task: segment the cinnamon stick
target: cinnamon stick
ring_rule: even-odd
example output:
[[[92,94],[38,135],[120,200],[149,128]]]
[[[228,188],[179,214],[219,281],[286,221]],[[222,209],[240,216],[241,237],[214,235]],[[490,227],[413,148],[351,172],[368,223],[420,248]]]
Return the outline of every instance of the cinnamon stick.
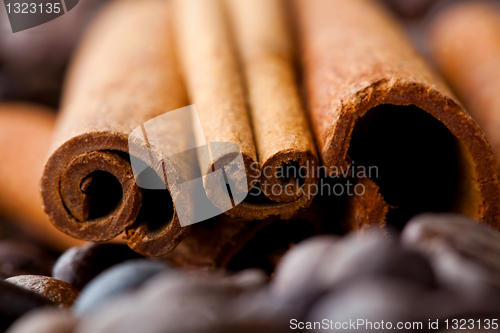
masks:
[[[209,149],[205,151],[200,151],[198,155],[205,190],[209,199],[221,210],[230,216],[248,220],[263,219],[274,215],[287,219],[310,203],[309,198],[300,199],[298,193],[288,197],[272,197],[275,201],[269,199],[262,195],[246,194],[253,189],[260,191],[258,186],[260,166],[257,162],[257,154],[248,112],[245,103],[245,91],[229,29],[222,0],[183,0],[175,2],[175,21],[179,51],[191,100],[196,106],[204,132],[197,134],[198,141],[207,141]],[[274,168],[284,162],[295,160],[314,159],[314,153],[310,150],[310,142],[305,131],[305,125],[299,116],[295,123],[291,120],[282,125],[291,132],[277,131],[284,144],[303,144],[285,157],[273,146],[279,142],[268,142],[272,137],[258,138],[259,156],[264,159],[260,164],[267,163]],[[295,91],[292,86],[293,76],[289,72],[287,60],[285,59],[280,77],[275,79],[285,83],[278,103],[287,103],[293,114],[300,114],[300,109]],[[234,202],[228,202],[226,191],[226,179],[230,187]],[[263,133],[267,129],[254,122],[256,133]],[[223,169],[224,175],[214,177],[211,173]],[[241,163],[234,162],[239,154],[243,157]],[[290,138],[292,130],[297,136],[296,140]],[[281,104],[272,105],[273,112]],[[260,104],[269,99],[269,95],[259,102]],[[286,98],[292,98],[291,102],[282,101]],[[263,49],[261,52],[270,52]]]
[[[355,195],[348,200],[344,219],[343,220],[346,230],[361,230],[377,224],[383,229],[386,225],[390,207],[386,202],[380,192],[380,189],[374,181],[368,178],[362,178],[357,181],[357,184],[362,184],[365,190],[361,195]]]
[[[491,149],[482,131],[455,99],[447,87],[412,48],[396,21],[378,3],[362,0],[296,0],[296,5],[308,100],[314,133],[322,161],[330,175],[337,175],[352,165],[377,166],[380,174],[371,178],[380,188],[380,192],[387,204],[398,207],[399,223],[404,223],[412,216],[422,211],[455,211],[480,219],[495,226],[500,226],[499,213],[499,179]]]
[[[284,3],[280,0],[258,0],[254,1],[236,0],[226,1],[234,30],[241,60],[245,75],[250,107],[250,111],[256,144],[260,169],[260,187],[265,196],[273,201],[281,203],[292,203],[297,210],[309,206],[314,196],[310,191],[311,185],[317,183],[317,176],[314,169],[317,165],[317,156],[312,137],[299,95],[297,81],[294,73],[293,62],[294,49],[285,14]]]
[[[259,221],[250,221],[243,224],[241,220],[231,218],[225,214],[223,214],[215,218],[194,225],[190,233],[179,245],[175,250],[164,256],[164,259],[173,265],[180,268],[196,272],[209,272],[225,268],[239,251],[260,231],[277,219],[272,217]]]
[[[446,7],[435,16],[430,31],[430,43],[432,54],[443,74],[465,104],[473,117],[484,131],[492,147],[499,169],[500,167],[500,135],[498,131],[500,120],[500,100],[497,95],[500,88],[500,66],[498,62],[500,55],[500,8],[497,3],[482,1],[457,4]]]
[[[130,247],[141,254],[155,256],[170,252],[188,232],[189,227],[181,227],[177,210],[171,198],[183,198],[183,211],[194,214],[192,194],[180,192],[177,184],[196,177],[196,165],[194,160],[184,159],[184,165],[174,166],[164,152],[181,151],[193,146],[190,130],[190,120],[182,117],[172,117],[167,124],[160,120],[152,123],[155,139],[148,148],[142,150],[145,156],[134,156],[148,165],[165,184],[165,190],[141,190],[136,184],[129,158],[129,134],[136,128],[153,118],[186,105],[186,97],[179,73],[171,36],[169,3],[161,0],[133,1],[125,0],[115,2],[105,9],[91,27],[80,46],[67,79],[60,118],[55,133],[52,152],[44,170],[41,187],[45,210],[53,224],[62,231],[76,238],[94,241],[109,240],[127,229],[127,241]],[[178,139],[173,142],[163,138],[172,135]]]
[[[2,102],[0,106],[0,162],[0,211],[17,223],[18,227],[32,237],[45,245],[58,251],[62,251],[70,247],[83,244],[82,242],[60,232],[51,225],[41,207],[41,201],[39,191],[39,180],[42,173],[44,161],[49,148],[55,121],[55,113],[47,108],[30,104],[10,102]]]

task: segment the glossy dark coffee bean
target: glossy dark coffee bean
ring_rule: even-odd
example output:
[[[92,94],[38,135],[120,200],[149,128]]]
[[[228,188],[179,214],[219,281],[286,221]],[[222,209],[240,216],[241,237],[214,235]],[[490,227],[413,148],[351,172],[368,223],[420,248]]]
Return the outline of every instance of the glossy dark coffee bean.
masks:
[[[61,308],[64,309],[70,308],[79,294],[78,290],[68,283],[46,276],[32,275],[20,275],[22,276],[17,276],[6,279],[5,281],[26,289],[37,293],[51,300]]]
[[[266,272],[260,269],[256,268],[250,268],[241,271],[229,276],[225,277],[221,282],[226,284],[229,286],[233,286],[238,288],[247,289],[253,289],[258,288],[264,286],[268,282],[269,278]]]
[[[181,274],[176,271],[171,271],[159,274],[148,281],[135,292],[123,295],[107,303],[100,311],[89,313],[78,328],[78,333],[107,333],[118,332],[122,333],[142,331],[147,332],[205,332],[214,324],[220,321],[227,313],[226,306],[234,296],[236,290],[220,280],[198,278]]]
[[[107,301],[122,294],[136,290],[141,285],[154,276],[160,273],[172,269],[166,263],[157,260],[137,259],[135,260],[130,260],[114,266],[104,271],[91,281],[82,291],[74,306],[74,310],[76,314],[81,314],[90,313],[94,311],[99,311],[100,307]]]
[[[277,267],[271,283],[272,292],[277,296],[282,297],[294,292],[306,292],[317,284],[317,272],[323,264],[328,264],[332,259],[332,255],[334,255],[335,247],[339,241],[338,237],[330,236],[317,236],[305,240],[297,244],[284,255]]]
[[[81,290],[96,276],[106,269],[112,266],[130,259],[140,258],[142,256],[131,250],[126,244],[102,244],[94,243],[78,247],[71,248],[61,255],[54,266],[52,272],[52,277],[66,282]]]
[[[4,281],[0,281],[0,332],[2,332],[12,323],[17,319],[28,312],[40,307],[49,306],[56,306],[52,301],[34,292]]]
[[[35,275],[50,275],[52,267],[54,263],[54,258],[42,249],[30,243],[19,241],[4,240],[0,242],[0,277],[3,279],[18,275],[34,274]]]
[[[424,256],[417,252],[405,249],[394,239],[386,236],[380,230],[376,229],[361,236],[354,235],[345,239],[339,247],[335,266],[324,266],[324,274],[334,279],[343,280],[347,280],[359,277],[372,276],[384,276],[414,282],[431,288],[435,286],[435,278],[430,264]]]
[[[385,276],[415,282],[427,287],[433,287],[435,283],[431,266],[423,256],[416,252],[403,249],[398,243],[382,233],[379,229],[366,230],[363,234],[353,233],[336,241],[319,238],[307,240],[303,246],[300,244],[286,254],[277,270],[275,278],[271,284],[273,292],[280,297],[295,299],[305,297],[325,291],[344,281],[367,277]]]
[[[404,246],[420,252],[427,257],[432,264],[438,280],[443,286],[456,288],[468,293],[484,293],[486,289],[492,287],[500,289],[500,233],[492,228],[473,219],[458,214],[422,214],[411,219],[403,230],[401,238]]]
[[[418,301],[428,290],[420,285],[399,280],[384,278],[368,278],[349,283],[342,288],[326,295],[315,304],[304,322],[317,322],[324,323],[323,319],[327,319],[327,328],[336,332],[346,332],[350,331],[371,332],[390,331],[395,329],[398,322],[415,321],[422,320],[416,305]],[[325,327],[305,327],[310,331],[315,332],[325,331]],[[380,327],[382,320],[386,325],[390,322],[391,327]],[[350,325],[355,322],[355,327]],[[420,330],[427,328],[423,326]],[[411,328],[417,331],[419,329]]]
[[[41,309],[33,311],[18,319],[9,329],[6,333],[71,333],[75,327],[77,322],[76,318],[72,316],[69,312],[52,309]]]

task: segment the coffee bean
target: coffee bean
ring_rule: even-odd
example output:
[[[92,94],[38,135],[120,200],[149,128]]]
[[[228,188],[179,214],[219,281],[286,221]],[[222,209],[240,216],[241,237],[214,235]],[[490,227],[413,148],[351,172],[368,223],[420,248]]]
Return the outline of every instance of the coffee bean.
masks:
[[[26,313],[37,308],[45,306],[56,306],[53,302],[46,298],[34,292],[4,281],[0,281],[0,332],[2,332],[12,323],[17,319]]]
[[[52,276],[57,279],[64,281],[72,285],[81,291],[93,278],[106,269],[114,265],[130,259],[140,258],[142,256],[131,250],[126,244],[105,244],[93,243],[71,248],[61,255],[54,266],[52,272]]]
[[[431,266],[423,256],[416,252],[404,249],[395,241],[381,232],[378,228],[366,230],[362,234],[355,232],[338,240],[323,238],[316,238],[307,240],[286,254],[282,262],[278,267],[275,278],[271,283],[272,291],[277,297],[293,300],[299,299],[303,300],[307,297],[314,297],[344,281],[371,276],[387,276],[419,283],[428,287],[434,287],[434,277]]]
[[[12,277],[5,280],[5,281],[35,292],[51,300],[61,308],[70,308],[79,294],[78,290],[69,284],[65,282],[47,276],[29,275],[22,275],[20,276]]]
[[[228,285],[244,289],[252,289],[261,287],[265,285],[268,281],[268,275],[263,270],[256,268],[251,268],[240,271],[221,280]]]
[[[437,278],[441,285],[462,290],[463,292],[482,293],[490,287],[500,288],[500,233],[488,226],[470,218],[456,214],[422,214],[411,219],[405,227],[401,237],[403,245],[407,248],[418,251],[427,256],[434,268]]]
[[[283,257],[277,267],[271,284],[272,292],[279,297],[288,295],[291,293],[297,293],[308,292],[309,286],[313,286],[318,282],[312,280],[316,278],[316,273],[320,266],[330,261],[336,245],[338,241],[338,237],[326,236],[318,236],[307,239],[299,243],[289,250]]]
[[[335,265],[325,265],[321,267],[323,274],[333,281],[347,280],[358,277],[371,276],[384,276],[407,280],[418,283],[428,287],[435,287],[435,279],[431,266],[425,257],[416,252],[402,248],[394,238],[385,235],[377,228],[368,231],[362,235],[353,234],[343,239],[338,246],[336,256]]]
[[[419,298],[429,290],[424,287],[414,283],[388,278],[367,278],[352,282],[343,288],[331,292],[317,302],[312,308],[306,320],[312,322],[321,322],[325,319],[334,323],[358,323],[358,319],[363,321],[360,326],[356,327],[356,331],[369,332],[389,331],[397,327],[374,327],[367,323],[378,323],[382,321],[395,325],[399,322],[422,320],[416,310],[416,305]],[[336,332],[351,331],[352,326],[332,326],[331,330]],[[313,332],[323,331],[320,326],[309,328]]]
[[[69,312],[52,309],[42,309],[33,311],[18,319],[9,329],[6,333],[72,333],[77,323],[77,319],[71,316]]]
[[[75,313],[82,314],[98,311],[105,301],[124,293],[136,290],[140,286],[152,277],[159,273],[166,271],[171,268],[166,263],[156,260],[137,259],[130,260],[114,266],[104,271],[95,278],[83,289],[79,298],[75,304]]]
[[[85,321],[79,325],[77,332],[82,333],[110,333],[114,332],[118,333],[143,331],[148,332],[204,332],[214,324],[220,321],[226,315],[225,306],[233,296],[234,290],[219,280],[205,279],[188,276],[173,271],[159,274],[148,281],[134,293],[124,294],[112,300],[98,312],[93,312],[88,314]]]
[[[54,263],[54,258],[43,250],[33,244],[26,242],[5,240],[0,242],[0,278],[4,279],[12,276],[32,274],[37,275],[50,275],[51,270]]]

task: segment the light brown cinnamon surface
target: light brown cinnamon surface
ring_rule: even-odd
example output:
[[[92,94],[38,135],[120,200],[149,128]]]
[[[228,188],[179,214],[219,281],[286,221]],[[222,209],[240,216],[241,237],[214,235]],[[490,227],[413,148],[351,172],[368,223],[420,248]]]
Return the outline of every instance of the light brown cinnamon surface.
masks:
[[[283,218],[288,218],[307,205],[309,199],[294,203],[276,203],[266,198],[251,198],[251,194],[243,202],[227,207],[227,195],[225,191],[225,180],[214,177],[207,177],[211,172],[224,168],[228,181],[233,185],[233,195],[247,192],[256,183],[260,168],[257,162],[257,154],[249,116],[245,100],[245,90],[235,51],[223,2],[218,0],[183,0],[175,2],[176,37],[179,48],[180,59],[183,67],[191,103],[195,104],[202,124],[203,133],[196,135],[200,145],[208,143],[212,149],[198,153],[198,157],[202,174],[204,178],[204,187],[208,197],[214,204],[231,217],[241,218],[245,220],[264,219],[270,216],[277,215]],[[287,144],[300,143],[308,158],[314,158],[309,146],[310,140],[306,135],[294,141],[290,133],[280,132],[283,137],[288,136]],[[291,74],[286,69],[281,78],[288,82],[288,88],[284,88],[282,99],[287,94],[292,94],[291,108],[297,108],[295,91],[290,91]],[[276,156],[277,150],[268,145],[269,152],[262,152],[265,160],[270,159],[273,165],[278,162],[271,160]],[[227,167],[241,152],[243,163]],[[295,123],[301,132],[304,127],[299,117]],[[288,125],[294,125],[291,119]],[[298,109],[290,112],[299,113]]]
[[[55,113],[51,110],[41,106],[26,103],[8,102],[2,102],[0,108],[0,211],[10,217],[17,222],[17,226],[32,237],[52,249],[62,251],[72,246],[81,245],[83,242],[58,231],[49,221],[43,211],[39,190],[39,182],[43,169],[45,158],[50,146],[55,120]]]
[[[384,166],[400,172],[395,178],[388,174],[385,179],[372,179],[380,188],[382,195],[389,205],[399,206],[400,212],[406,204],[414,205],[405,219],[421,210],[454,211],[475,217],[499,227],[499,180],[491,148],[480,128],[462,108],[445,85],[413,49],[397,23],[381,6],[372,1],[358,0],[296,0],[296,7],[308,102],[315,137],[323,164],[330,168],[347,168],[352,162],[351,153],[356,152],[357,163],[367,154],[380,163],[380,156],[391,158]],[[360,130],[368,133],[356,150],[351,146],[351,140],[356,133],[359,124],[368,115],[373,116],[372,121],[366,121]],[[425,153],[434,149],[434,159],[455,150],[455,154],[440,165]],[[412,144],[411,149],[400,144],[402,136]],[[435,145],[446,141],[436,139],[445,136],[448,143],[437,150]],[[378,141],[384,144],[370,146],[372,150],[367,150],[365,146]],[[456,188],[449,191],[450,187],[443,184],[455,184]],[[388,137],[394,130],[400,136]],[[441,170],[451,170],[454,175],[448,179],[450,173]],[[393,187],[392,192],[387,190],[388,182]],[[376,121],[378,113],[384,122]],[[419,142],[427,142],[424,147],[419,146]],[[428,183],[427,176],[436,180]],[[379,131],[372,131],[374,126],[378,126]],[[403,126],[407,126],[408,138]],[[382,115],[392,115],[385,119]],[[401,205],[393,201],[403,201]]]
[[[310,185],[318,182],[313,170],[317,165],[316,150],[301,102],[293,66],[294,49],[283,1],[279,0],[259,0],[255,1],[229,0],[227,4],[246,80],[250,111],[260,167],[260,187],[267,198],[277,202],[293,202],[297,209],[307,207],[315,196],[310,193]]]
[[[181,193],[175,184],[191,178],[197,166],[194,161],[185,159],[183,165],[174,166],[164,154],[170,151],[183,151],[185,147],[192,147],[193,138],[189,119],[178,117],[167,123],[159,121],[154,124],[155,144],[143,149],[143,156],[135,156],[150,163],[159,178],[165,181],[169,173],[168,194],[161,190],[149,191],[142,190],[136,185],[128,154],[129,148],[128,135],[145,122],[165,113],[186,106],[186,97],[179,72],[171,36],[169,3],[161,0],[134,1],[124,0],[115,2],[104,10],[88,31],[73,61],[66,83],[62,109],[56,129],[50,157],[45,167],[41,185],[45,210],[53,224],[62,231],[76,238],[95,241],[109,240],[127,229],[128,244],[139,253],[147,255],[161,255],[172,250],[188,231],[189,227],[182,228],[171,199],[175,197],[184,202],[183,209],[194,214],[190,193]],[[161,214],[148,214],[148,210],[161,207]],[[163,199],[152,207],[147,202],[158,202],[158,197]],[[166,140],[172,135],[176,137],[176,141]],[[93,200],[93,196],[98,196],[99,200]]]
[[[387,218],[391,207],[386,203],[380,192],[380,189],[374,181],[368,178],[362,178],[357,181],[356,185],[361,184],[363,185],[365,190],[362,194],[352,196],[347,202],[346,212],[343,221],[346,230],[361,230],[369,227],[373,225],[377,225],[382,228],[386,227]]]
[[[500,5],[491,1],[475,1],[446,7],[435,16],[429,34],[429,40],[434,59],[452,87],[463,101],[473,117],[485,132],[487,138],[491,144],[498,165],[500,168],[500,134],[498,130],[500,125],[500,99],[498,94],[500,90]]]

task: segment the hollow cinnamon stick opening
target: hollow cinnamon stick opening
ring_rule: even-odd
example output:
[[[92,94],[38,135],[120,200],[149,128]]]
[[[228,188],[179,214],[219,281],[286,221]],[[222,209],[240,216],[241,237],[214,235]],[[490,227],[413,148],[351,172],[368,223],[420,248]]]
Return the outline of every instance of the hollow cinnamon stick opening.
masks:
[[[0,106],[0,162],[0,211],[17,222],[17,226],[29,235],[49,247],[59,251],[63,251],[72,246],[82,245],[81,241],[68,236],[54,228],[48,220],[41,207],[41,201],[39,191],[39,180],[43,169],[45,158],[51,143],[51,138],[55,122],[55,111],[37,105],[15,102],[2,102]]]
[[[315,136],[322,162],[331,170],[344,170],[364,156],[368,157],[362,162],[367,166],[380,164],[380,171],[400,169],[404,171],[393,180],[390,173],[383,179],[376,177],[371,179],[378,185],[386,203],[399,208],[401,223],[421,209],[440,211],[456,211],[479,219],[499,227],[499,180],[490,146],[480,128],[462,108],[447,88],[416,53],[409,43],[396,22],[376,3],[363,0],[344,1],[340,0],[297,0],[296,4],[309,107]],[[446,137],[446,144],[440,151],[451,156],[437,163],[425,159],[427,150],[431,151],[441,137]],[[377,143],[378,152],[386,152],[381,156],[390,157],[389,163],[382,163],[366,149],[371,141]],[[378,136],[369,131],[374,128],[384,129],[386,134],[395,134],[388,140],[379,140]],[[445,182],[436,184],[426,181],[426,175],[435,180],[435,172],[444,172]],[[420,152],[414,154],[403,146],[387,143],[397,143],[406,140],[410,147],[419,147]],[[365,122],[365,135],[359,123],[371,115],[383,122]],[[425,196],[415,197],[414,191],[436,198],[437,205],[432,206],[433,200],[426,200]],[[356,136],[360,137],[362,142],[353,148],[351,140]],[[425,204],[421,208],[411,204],[413,199],[418,199]],[[381,168],[398,162],[401,156],[403,163],[392,168]],[[407,138],[401,126],[405,126],[413,135]],[[450,191],[448,186],[451,182],[458,185]],[[451,176],[446,173],[448,165],[452,167]],[[433,140],[426,140],[429,130]],[[392,203],[390,198],[399,201],[400,205]],[[440,192],[439,198],[432,195]],[[389,211],[388,222],[392,219]],[[385,119],[387,113],[392,115]]]
[[[500,5],[491,1],[477,1],[468,3],[461,3],[445,7],[434,16],[429,33],[430,47],[434,58],[440,69],[452,87],[463,101],[473,117],[485,132],[487,138],[491,144],[499,169],[500,167],[500,135],[498,131],[500,120],[500,100],[497,95],[500,88],[500,67],[498,63],[500,56]]]
[[[180,168],[175,166],[163,152],[184,150],[183,145],[189,146],[194,139],[190,131],[190,120],[182,117],[172,118],[168,124],[160,121],[154,124],[157,137],[156,144],[139,151],[145,155],[132,157],[148,163],[149,170],[165,185],[165,190],[142,190],[136,185],[129,155],[129,144],[136,144],[133,137],[129,143],[129,133],[152,118],[186,105],[186,95],[182,85],[171,37],[169,6],[167,2],[158,0],[137,1],[124,0],[115,2],[105,9],[93,24],[82,42],[73,62],[66,82],[62,108],[55,134],[51,152],[42,177],[41,188],[45,210],[53,224],[62,231],[76,238],[94,241],[109,240],[127,229],[127,242],[132,249],[144,255],[161,255],[172,250],[186,234],[190,227],[180,227],[178,215],[172,201],[172,196],[183,198],[186,211],[194,211],[191,193],[181,193],[176,185],[186,179],[191,179],[196,167],[195,160],[187,161]],[[176,136],[179,140],[162,140],[162,133]],[[168,173],[176,175],[166,181]],[[159,207],[161,214],[153,213]]]

